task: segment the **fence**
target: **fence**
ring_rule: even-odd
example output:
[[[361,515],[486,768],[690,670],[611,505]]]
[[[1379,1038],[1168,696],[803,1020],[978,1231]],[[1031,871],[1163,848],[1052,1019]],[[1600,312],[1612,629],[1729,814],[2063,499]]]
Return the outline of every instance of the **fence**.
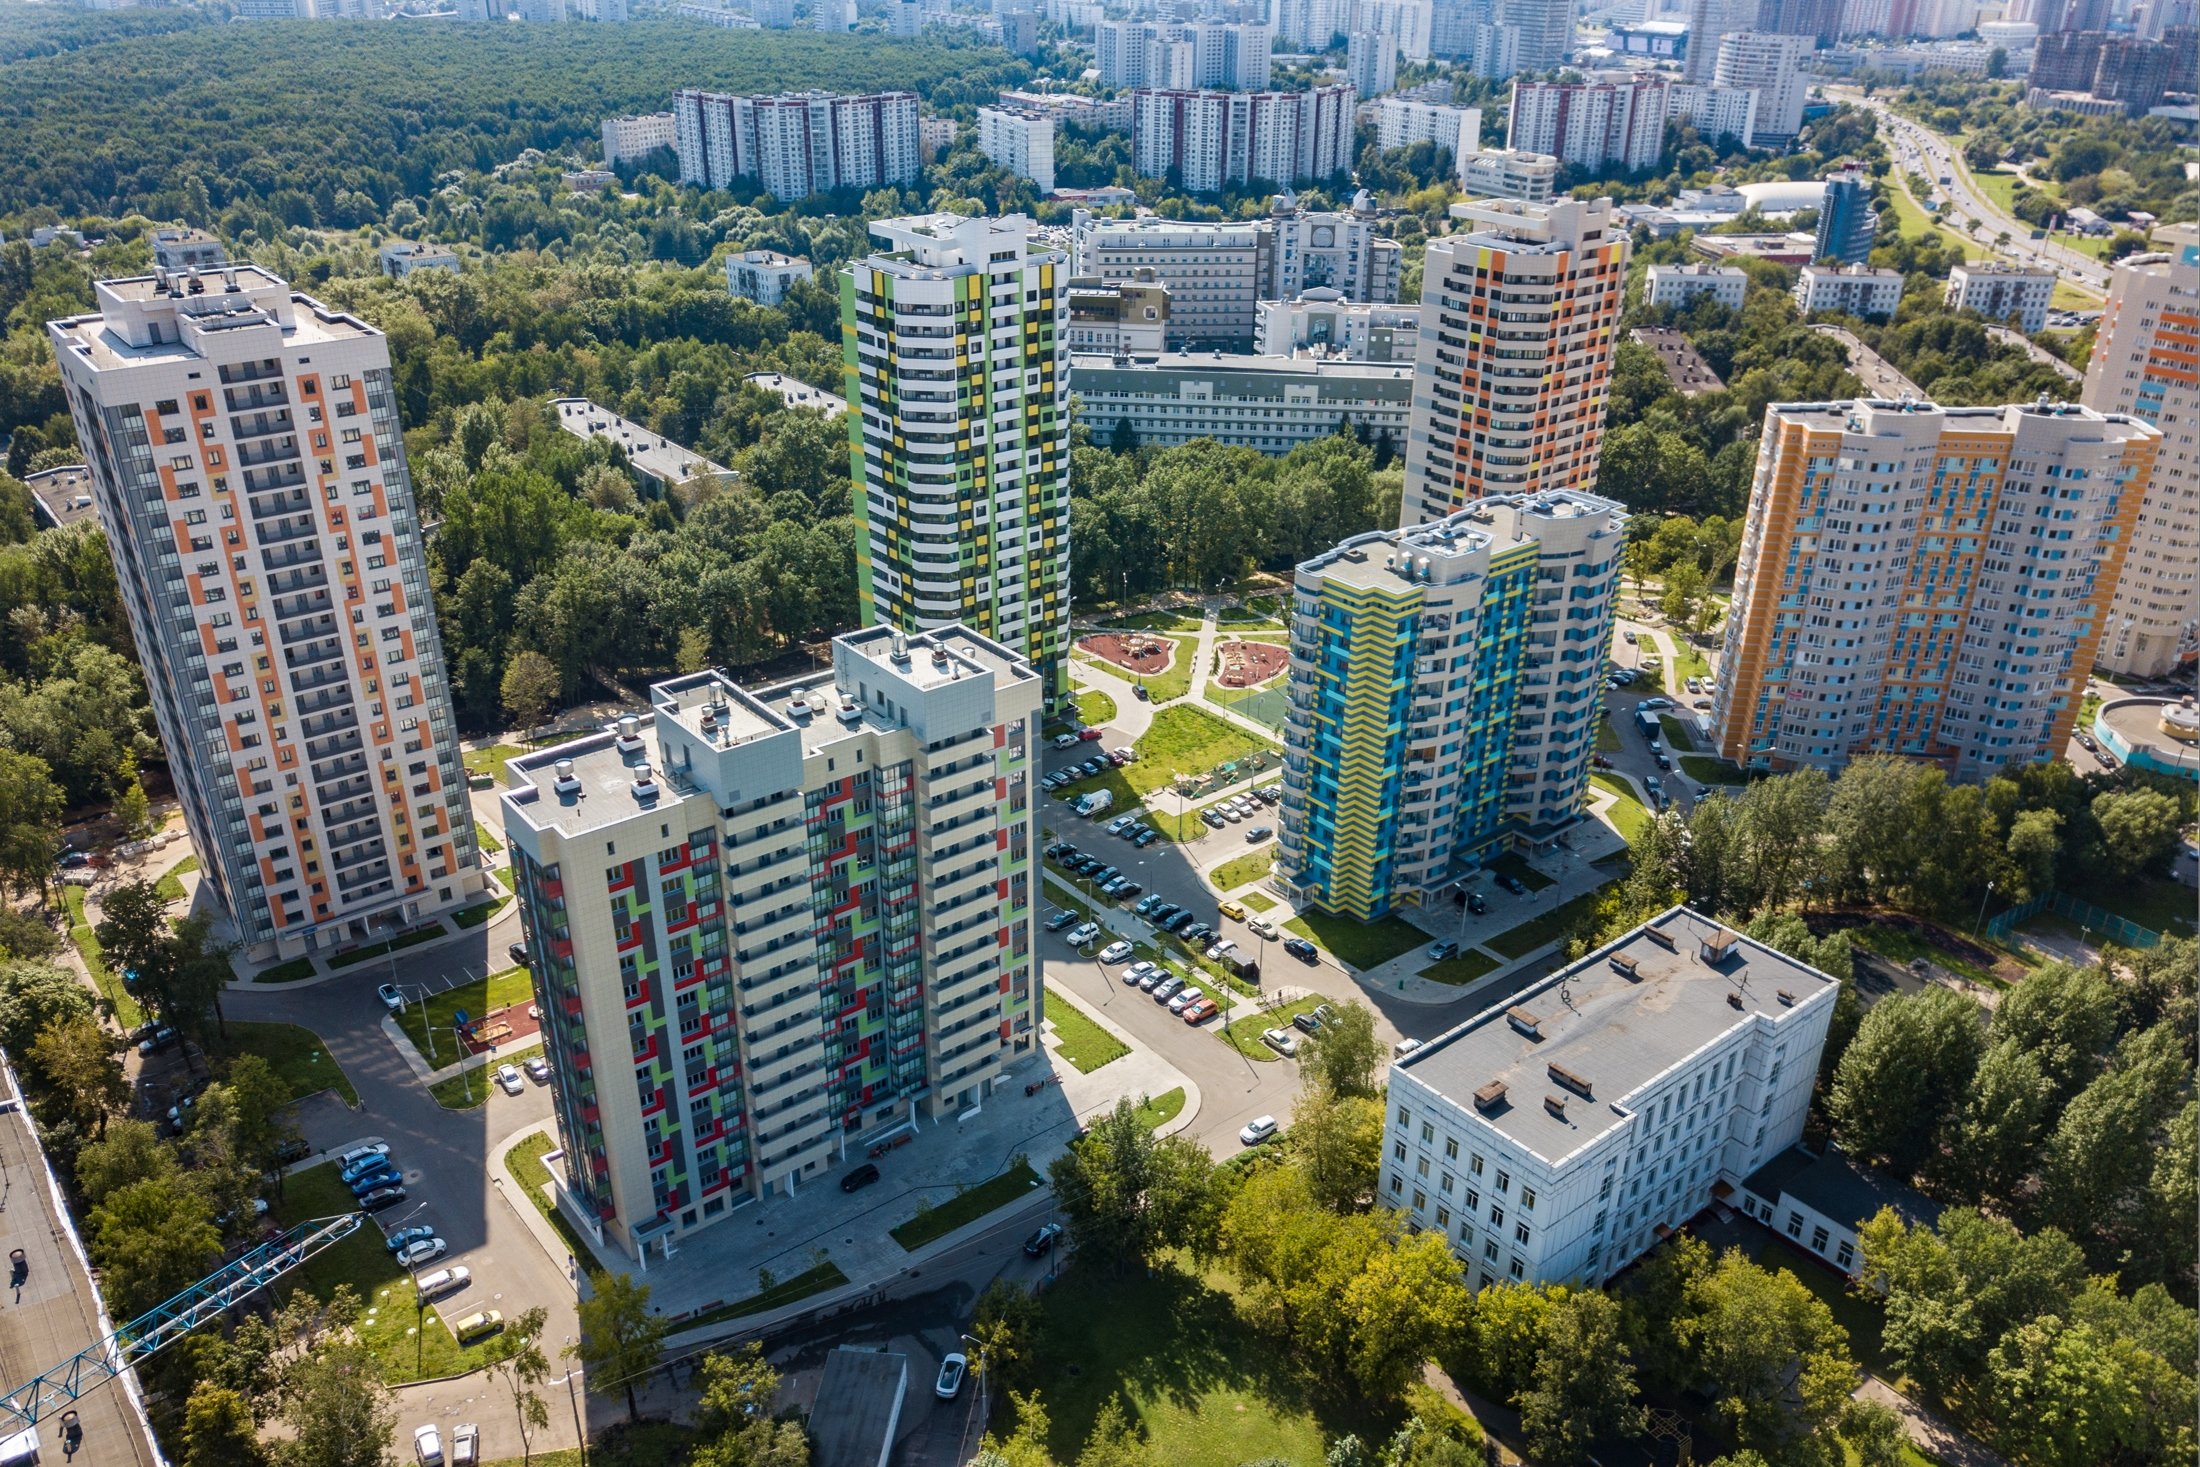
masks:
[[[1998,942],[2008,942],[2017,927],[2040,912],[2049,911],[2077,923],[2088,933],[2130,948],[2151,948],[2160,942],[2161,934],[2081,900],[2055,890],[1998,914],[1984,924],[1984,933]]]

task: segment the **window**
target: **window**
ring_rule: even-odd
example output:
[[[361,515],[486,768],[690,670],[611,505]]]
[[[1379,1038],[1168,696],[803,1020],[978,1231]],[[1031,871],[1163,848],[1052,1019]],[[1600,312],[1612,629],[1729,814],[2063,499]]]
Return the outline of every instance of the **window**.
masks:
[[[1536,1200],[1536,1193],[1533,1188],[1523,1186],[1519,1201],[1523,1210],[1533,1211]]]
[[[1434,1134],[1432,1125],[1424,1120],[1420,1129],[1420,1140],[1423,1145],[1433,1144]]]
[[[1471,1154],[1469,1171],[1476,1176],[1482,1175],[1484,1170],[1484,1162],[1480,1154]]]
[[[1403,1187],[1403,1177],[1394,1174],[1390,1180],[1390,1189],[1394,1195],[1402,1195]]]
[[[1854,1250],[1851,1244],[1845,1240],[1839,1244],[1836,1255],[1837,1264],[1845,1271],[1853,1270],[1854,1260]]]
[[[1406,1148],[1403,1141],[1394,1142],[1394,1158],[1402,1163],[1406,1158]]]
[[[1517,1242],[1524,1246],[1530,1242],[1531,1230],[1525,1222],[1518,1222],[1515,1226],[1515,1235]]]
[[[1412,1207],[1414,1211],[1419,1212],[1425,1210],[1426,1204],[1425,1194],[1417,1188],[1412,1195]]]
[[[1429,1175],[1430,1167],[1430,1160],[1425,1157],[1418,1157],[1416,1161],[1416,1175],[1425,1178]]]
[[[1479,1208],[1480,1200],[1480,1195],[1477,1189],[1470,1187],[1464,1193],[1464,1205],[1471,1210]]]
[[[1496,1177],[1496,1187],[1499,1192],[1508,1192],[1510,1188],[1510,1175],[1508,1171],[1499,1170]]]
[[[1492,1226],[1501,1226],[1505,1219],[1505,1213],[1502,1205],[1493,1204],[1489,1212],[1489,1218]]]
[[[1827,1228],[1823,1225],[1814,1227],[1810,1244],[1812,1250],[1821,1254],[1825,1253],[1829,1238],[1829,1233]]]
[[[1486,1260],[1494,1264],[1499,1260],[1499,1245],[1493,1238],[1484,1242],[1484,1256]]]
[[[1447,1159],[1456,1160],[1458,1155],[1458,1141],[1454,1138],[1446,1138],[1444,1145],[1444,1154]]]
[[[1789,1237],[1800,1238],[1803,1224],[1803,1219],[1800,1213],[1791,1211],[1788,1216],[1787,1231]]]
[[[1435,1217],[1436,1225],[1439,1229],[1448,1229],[1451,1217],[1450,1209],[1441,1205],[1437,1208]]]
[[[1410,1127],[1410,1111],[1405,1107],[1401,1106],[1398,1110],[1397,1116],[1399,1125],[1403,1128]]]

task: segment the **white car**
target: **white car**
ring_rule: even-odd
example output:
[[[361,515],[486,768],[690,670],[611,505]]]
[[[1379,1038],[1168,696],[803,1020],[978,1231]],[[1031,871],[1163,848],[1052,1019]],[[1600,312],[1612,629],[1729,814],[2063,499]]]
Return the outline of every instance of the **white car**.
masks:
[[[1205,996],[1198,987],[1187,986],[1168,1001],[1168,1010],[1174,1014],[1181,1014],[1185,1009]]]
[[[1071,929],[1067,935],[1067,941],[1074,947],[1080,947],[1096,938],[1100,931],[1098,924],[1087,921]]]
[[[952,1400],[958,1395],[967,1369],[966,1357],[960,1353],[949,1353],[943,1359],[935,1388],[935,1394],[939,1399]]]
[[[509,1094],[515,1096],[524,1092],[525,1080],[520,1070],[512,1064],[504,1064],[497,1069],[495,1076],[497,1084]]]
[[[437,1425],[430,1423],[418,1426],[413,1434],[417,1462],[423,1467],[442,1467],[444,1457]]]
[[[387,1011],[393,1014],[401,1012],[405,1006],[405,999],[402,991],[395,984],[385,983],[377,987],[377,995]]]
[[[468,1423],[455,1426],[451,1442],[451,1467],[477,1467],[479,1459],[479,1425]]]
[[[439,1258],[448,1251],[448,1244],[441,1237],[431,1237],[409,1245],[396,1254],[396,1262],[402,1267],[410,1269]]]
[[[1270,1028],[1262,1033],[1261,1037],[1264,1043],[1286,1057],[1295,1057],[1299,1046],[1297,1036],[1287,1029],[1279,1028]]]
[[[389,1144],[379,1142],[354,1148],[339,1155],[335,1160],[340,1173],[373,1156],[387,1157],[390,1151]]]
[[[1223,939],[1206,948],[1204,956],[1211,961],[1220,961],[1227,955],[1236,951],[1235,940]]]
[[[1263,1115],[1249,1122],[1240,1132],[1241,1143],[1248,1147],[1259,1145],[1276,1135],[1278,1130],[1278,1123],[1272,1115]]]
[[[1279,935],[1279,930],[1275,924],[1264,917],[1256,915],[1249,918],[1246,923],[1247,929],[1263,939],[1275,940]]]
[[[420,1276],[417,1283],[417,1290],[422,1301],[461,1290],[470,1284],[470,1270],[464,1266],[452,1266]]]
[[[1076,734],[1065,732],[1054,737],[1051,742],[1053,747],[1057,749],[1066,749],[1076,746],[1080,741]]]
[[[1126,967],[1121,976],[1123,983],[1127,986],[1137,987],[1147,975],[1158,971],[1155,964],[1142,960]]]
[[[1134,950],[1130,942],[1119,940],[1102,949],[1098,959],[1103,964],[1111,965],[1125,961],[1132,956]]]

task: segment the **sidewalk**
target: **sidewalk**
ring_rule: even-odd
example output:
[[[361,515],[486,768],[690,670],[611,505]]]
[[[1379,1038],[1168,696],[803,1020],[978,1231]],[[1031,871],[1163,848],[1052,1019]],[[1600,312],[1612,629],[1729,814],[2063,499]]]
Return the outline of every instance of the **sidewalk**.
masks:
[[[1086,1075],[1057,1056],[1055,1070],[1060,1085],[1077,1115],[1086,1116],[1111,1108],[1118,1097],[1144,1095],[1149,1100],[1181,1087],[1187,1096],[1180,1114],[1156,1130],[1157,1137],[1171,1135],[1193,1123],[1204,1097],[1196,1083],[1112,1021],[1103,1011],[1088,1004],[1060,984],[1046,987],[1046,1004],[1065,1003],[1129,1048],[1131,1053],[1111,1061]],[[1047,1036],[1051,1053],[1060,1045],[1050,1030]]]

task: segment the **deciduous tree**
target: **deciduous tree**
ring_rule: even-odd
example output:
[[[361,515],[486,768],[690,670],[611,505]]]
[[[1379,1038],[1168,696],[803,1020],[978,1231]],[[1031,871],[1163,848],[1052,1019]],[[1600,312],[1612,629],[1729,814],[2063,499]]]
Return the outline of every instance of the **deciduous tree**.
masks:
[[[1529,1446],[1539,1461],[1562,1467],[1586,1461],[1596,1440],[1634,1434],[1642,1421],[1632,1366],[1622,1349],[1620,1307],[1608,1294],[1593,1290],[1569,1291],[1553,1301],[1540,1329],[1541,1343],[1527,1389],[1516,1396]]]
[[[589,1389],[600,1395],[624,1395],[631,1423],[640,1421],[637,1385],[661,1361],[666,1324],[650,1307],[650,1288],[624,1273],[594,1275],[591,1295],[577,1306],[582,1338],[574,1351],[586,1369]]]
[[[1929,1155],[1938,1119],[1963,1104],[1983,1046],[1984,1027],[1977,1003],[1950,989],[1934,987],[1882,1000],[1865,1015],[1836,1072],[1829,1105],[1840,1142],[1858,1156],[1881,1159],[1904,1176],[1913,1174]]]

